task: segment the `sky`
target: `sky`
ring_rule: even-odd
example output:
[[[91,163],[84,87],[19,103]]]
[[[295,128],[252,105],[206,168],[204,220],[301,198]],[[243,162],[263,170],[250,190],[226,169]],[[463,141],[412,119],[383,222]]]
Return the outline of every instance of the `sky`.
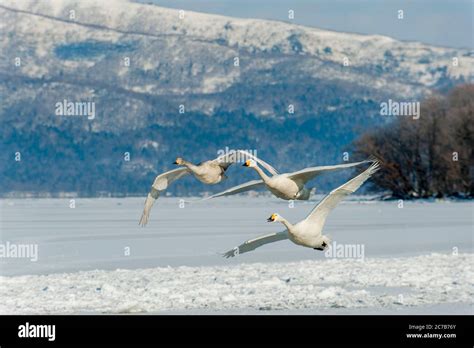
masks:
[[[288,9],[294,10],[295,16],[294,22],[298,24],[344,32],[386,35],[400,40],[419,41],[437,46],[473,48],[473,34],[474,0],[469,0],[140,0],[140,2],[154,3],[160,6],[236,17],[270,19],[288,21]],[[404,20],[398,20],[398,10],[404,10]]]

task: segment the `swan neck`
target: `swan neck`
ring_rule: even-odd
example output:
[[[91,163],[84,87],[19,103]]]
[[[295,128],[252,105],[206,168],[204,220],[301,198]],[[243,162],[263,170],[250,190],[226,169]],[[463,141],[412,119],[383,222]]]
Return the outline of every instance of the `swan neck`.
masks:
[[[188,161],[183,160],[181,165],[184,166],[193,171],[196,167],[194,164]]]
[[[291,223],[287,220],[284,218],[280,217],[280,221],[288,230],[289,232],[290,228],[292,228],[293,227]]]
[[[257,172],[264,182],[266,182],[269,178],[261,168],[257,165],[254,165],[256,166],[252,168]]]

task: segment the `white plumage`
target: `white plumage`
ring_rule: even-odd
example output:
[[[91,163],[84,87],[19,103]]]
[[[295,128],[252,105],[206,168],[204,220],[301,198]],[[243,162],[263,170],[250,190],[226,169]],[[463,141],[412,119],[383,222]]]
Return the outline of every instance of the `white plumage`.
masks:
[[[275,169],[271,176],[267,175],[258,165],[256,161],[252,159],[246,161],[244,166],[252,168],[256,171],[262,180],[255,180],[236,186],[224,191],[205,198],[204,200],[223,196],[232,195],[264,186],[277,197],[287,200],[308,200],[314,188],[306,188],[306,183],[321,174],[333,171],[350,168],[373,161],[371,160],[337,165],[310,167],[295,172],[278,174]]]
[[[239,160],[239,156],[246,158],[250,158],[260,164],[270,172],[276,172],[272,166],[249,153],[242,150],[235,150],[227,153],[212,160],[206,161],[195,165],[181,158],[177,158],[174,163],[183,167],[160,174],[156,177],[145,201],[144,208],[139,224],[145,226],[148,222],[151,209],[155,201],[163,191],[165,191],[172,182],[190,174],[204,184],[216,184],[226,179],[225,173],[228,168]]]
[[[286,227],[286,231],[264,235],[247,241],[227,252],[223,256],[229,258],[255,249],[266,244],[286,239],[290,239],[295,244],[319,250],[323,250],[329,245],[331,241],[329,237],[322,234],[324,225],[327,217],[331,210],[348,195],[354,192],[379,169],[379,162],[375,162],[366,170],[331,192],[313,209],[305,219],[293,225],[288,220],[277,214],[272,214],[268,220],[272,222],[279,221]]]

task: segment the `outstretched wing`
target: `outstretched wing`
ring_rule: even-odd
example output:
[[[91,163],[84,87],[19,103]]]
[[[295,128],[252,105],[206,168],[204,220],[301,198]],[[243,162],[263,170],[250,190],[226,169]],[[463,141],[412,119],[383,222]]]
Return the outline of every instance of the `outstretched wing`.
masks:
[[[294,180],[301,181],[305,183],[311,180],[317,176],[324,173],[353,167],[360,165],[365,163],[372,162],[371,160],[365,160],[365,161],[343,164],[328,166],[323,166],[311,167],[303,169],[299,171],[288,174],[288,177]]]
[[[247,191],[256,188],[258,188],[264,185],[263,181],[261,180],[254,180],[231,188],[216,194],[212,195],[201,200],[206,200],[218,197],[232,195]]]
[[[354,192],[379,169],[379,162],[375,162],[366,170],[331,192],[314,208],[306,218],[307,221],[313,224],[318,224],[322,227],[324,224],[327,217],[331,210],[335,208],[338,203],[342,201],[345,197]]]
[[[148,223],[150,212],[153,205],[155,201],[159,196],[162,191],[166,190],[169,185],[174,181],[184,176],[189,174],[189,170],[187,168],[183,167],[166,172],[161,174],[156,177],[152,186],[151,190],[148,194],[145,203],[143,212],[138,225],[144,226]]]
[[[233,151],[230,151],[227,153],[218,157],[218,158],[214,159],[218,164],[226,170],[230,165],[239,161],[242,161],[246,159],[251,159],[257,162],[269,172],[273,175],[279,174],[278,173],[275,168],[266,162],[262,160],[248,152],[243,150],[237,150]]]
[[[261,236],[247,241],[237,247],[230,250],[223,254],[224,257],[228,258],[236,256],[253,250],[263,245],[270,243],[276,242],[282,240],[289,239],[287,230],[282,232],[274,233]]]
[[[147,197],[145,201],[144,208],[142,215],[139,222],[139,225],[145,227],[148,222],[151,209],[155,201],[159,196],[159,191],[155,190],[152,187],[152,192],[148,193]]]

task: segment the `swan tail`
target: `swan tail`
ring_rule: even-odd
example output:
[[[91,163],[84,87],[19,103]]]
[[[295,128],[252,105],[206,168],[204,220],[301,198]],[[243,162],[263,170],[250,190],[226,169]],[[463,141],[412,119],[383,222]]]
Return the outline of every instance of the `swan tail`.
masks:
[[[323,240],[326,245],[325,249],[329,248],[330,246],[331,248],[332,239],[330,235],[323,235]]]

